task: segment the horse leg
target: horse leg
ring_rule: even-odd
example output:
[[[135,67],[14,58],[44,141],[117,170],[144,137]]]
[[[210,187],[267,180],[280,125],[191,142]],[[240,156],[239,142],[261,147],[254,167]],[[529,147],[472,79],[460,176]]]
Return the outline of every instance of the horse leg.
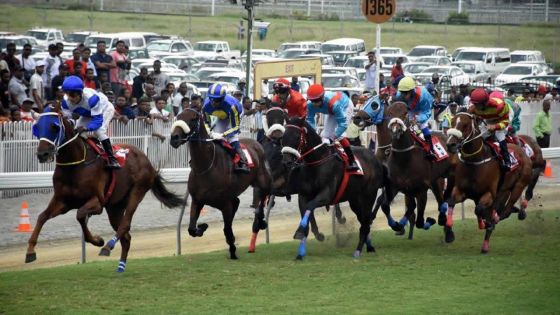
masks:
[[[542,168],[536,168],[538,169],[533,169],[532,172],[531,180],[525,191],[525,199],[521,201],[521,208],[519,212],[518,213],[518,219],[523,221],[526,217],[526,209],[530,200],[532,200],[534,192],[534,189],[539,179]]]
[[[438,196],[435,191],[431,190],[438,201],[438,225],[445,226],[447,221],[448,204],[448,200],[449,200],[452,194],[454,187],[454,183],[455,179],[450,176],[447,179],[447,184],[443,193],[443,198],[438,200]],[[435,186],[439,188],[441,186]]]
[[[315,237],[318,241],[323,242],[325,238],[324,234],[320,232],[313,212],[310,216],[309,221],[310,226],[311,230]]]
[[[104,245],[104,239],[98,235],[93,236],[89,230],[87,224],[86,219],[93,214],[97,215],[102,213],[103,208],[97,196],[95,196],[88,200],[83,206],[78,209],[76,217],[81,226],[85,240],[95,246],[100,247]]]
[[[226,239],[226,243],[229,245],[230,259],[236,260],[238,258],[236,254],[235,237],[233,233],[232,226],[233,219],[235,215],[236,209],[235,205],[239,206],[239,199],[235,196],[229,205],[228,203],[224,208],[221,209],[224,223],[224,235]]]
[[[420,229],[429,230],[436,222],[436,220],[430,217],[429,216],[425,222],[424,217],[424,215],[426,207],[427,201],[427,191],[424,191],[417,195],[416,199],[418,200],[418,206],[417,204],[418,213],[418,217],[416,221],[416,228]]]
[[[360,224],[359,241],[356,249],[353,256],[355,258],[360,258],[364,243],[367,243],[367,252],[375,252],[375,248],[373,246],[371,242],[370,234],[372,221],[372,212],[368,209],[371,209],[373,205],[370,201],[363,197],[359,199],[359,203],[350,202],[350,206],[355,213]]]
[[[465,200],[465,196],[457,187],[453,187],[451,195],[447,200],[446,207],[447,215],[443,214],[446,219],[444,228],[445,242],[449,243],[453,242],[455,238],[454,233],[452,229],[453,225],[453,214],[454,208],[457,202],[462,202]],[[442,213],[440,207],[440,216]]]
[[[341,205],[337,203],[334,207],[335,209],[335,216],[339,224],[344,224],[346,223],[346,219],[342,213],[340,206]]]
[[[504,214],[509,216],[512,211],[514,207],[515,202],[517,202],[522,194],[525,184],[523,181],[519,180],[516,183],[512,191],[511,192],[510,197],[504,209]],[[526,210],[528,202],[525,198],[521,202],[521,207],[518,211],[518,220],[524,220],[526,216]]]
[[[406,210],[404,215],[399,222],[403,227],[404,230],[404,226],[409,223],[409,232],[408,239],[411,240],[413,239],[413,235],[416,218],[415,212],[416,206],[416,201],[414,196],[405,195],[405,204]]]
[[[479,213],[481,214],[484,219],[485,223],[485,230],[486,228],[483,244],[481,248],[481,253],[484,254],[488,253],[489,249],[489,240],[493,230],[494,230],[494,222],[493,224],[495,211],[493,208],[494,203],[492,202],[495,198],[491,192],[486,192],[480,199],[477,205]]]
[[[121,258],[119,262],[118,268],[115,270],[118,272],[124,272],[126,265],[126,261],[129,249],[130,249],[131,235],[127,232],[123,237],[119,239],[121,246]],[[123,212],[126,210],[124,209],[108,207],[106,210],[108,215],[109,221],[112,227],[115,232],[118,230],[120,223],[123,217]],[[105,256],[109,256],[110,250],[104,248],[100,251],[107,251]]]
[[[191,203],[190,214],[190,218],[188,230],[189,235],[193,237],[202,237],[205,231],[208,227],[208,224],[204,223],[197,226],[197,222],[200,215],[200,212],[204,205],[203,203],[199,203],[193,196]]]
[[[377,197],[374,208],[372,212],[372,221],[375,220],[379,208],[381,208],[387,219],[387,222],[391,229],[396,232],[397,235],[404,235],[404,227],[398,223],[400,222],[395,221],[390,212],[390,204],[396,195],[396,193],[389,193],[384,187],[382,194]],[[396,190],[390,190],[391,192]]]
[[[256,241],[259,230],[267,229],[267,223],[264,217],[264,205],[265,207],[267,197],[265,196],[261,197],[257,207],[255,210],[255,215],[252,227],[252,234],[250,243],[248,251],[250,254],[255,252]],[[237,209],[239,205],[238,202],[236,207],[234,203],[234,208]]]
[[[38,237],[44,224],[46,223],[46,221],[59,215],[68,212],[69,210],[63,202],[55,197],[53,197],[45,210],[41,212],[37,220],[36,225],[31,236],[28,241],[28,246],[26,254],[25,263],[29,263],[36,260],[36,256],[35,247],[37,243]]]

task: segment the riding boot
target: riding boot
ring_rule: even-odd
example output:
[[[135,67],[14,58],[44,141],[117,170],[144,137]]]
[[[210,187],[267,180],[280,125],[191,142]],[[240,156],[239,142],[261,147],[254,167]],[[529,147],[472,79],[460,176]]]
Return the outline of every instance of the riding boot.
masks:
[[[506,171],[510,169],[511,165],[510,156],[508,151],[507,144],[506,140],[503,140],[499,142],[500,152],[502,156],[503,160],[503,164],[502,166]]]
[[[121,167],[119,163],[115,157],[113,151],[110,139],[109,138],[102,141],[101,142],[102,146],[108,157],[108,159],[106,167],[110,169],[118,169]]]
[[[343,138],[340,142],[348,158],[348,165],[346,166],[346,170],[349,171],[357,171],[360,169],[357,163],[356,163],[354,155],[352,151],[351,146],[348,139],[347,138]]]
[[[426,157],[431,160],[435,159],[435,156],[433,146],[432,137],[431,133],[429,133],[423,132],[425,141],[429,146],[429,151],[430,152],[426,153]]]
[[[240,159],[239,161],[234,168],[234,171],[245,173],[249,173],[250,171],[248,167],[248,164],[247,159],[238,141],[234,143],[232,143],[232,145],[235,149]]]

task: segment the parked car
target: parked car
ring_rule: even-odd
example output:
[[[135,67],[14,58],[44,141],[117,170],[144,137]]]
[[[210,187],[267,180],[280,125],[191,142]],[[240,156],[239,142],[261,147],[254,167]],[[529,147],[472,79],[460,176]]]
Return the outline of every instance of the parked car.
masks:
[[[207,76],[207,79],[211,81],[227,82],[236,86],[241,79],[245,79],[246,75],[245,73],[237,71],[224,71],[226,72],[221,72],[213,73]]]
[[[451,60],[446,56],[426,56],[424,57],[420,57],[415,59],[416,62],[426,62],[430,63],[435,66],[444,66],[451,65]]]
[[[396,62],[398,58],[403,58],[402,66],[403,65],[407,63],[411,61],[410,60],[406,55],[400,54],[392,54],[390,55],[383,55],[383,61],[382,68],[384,69],[391,70],[393,66]]]
[[[466,84],[470,82],[470,77],[462,70],[458,67],[454,66],[433,66],[425,69],[420,73],[416,75],[416,79],[421,85],[431,80],[433,74],[438,73],[440,78],[440,82],[449,84],[452,86],[458,86],[461,84]]]
[[[496,77],[495,82],[496,85],[502,85],[506,83],[517,81],[522,78],[527,76],[546,75],[546,71],[543,68],[536,64],[523,64],[517,63],[509,66],[500,74]]]
[[[447,52],[446,48],[442,46],[424,45],[418,45],[420,46],[415,46],[408,54],[409,60],[413,61],[417,58],[425,56],[447,56]]]
[[[510,52],[508,48],[486,48],[480,47],[478,48],[471,48],[462,50],[456,57],[454,61],[478,61],[483,63],[483,67],[485,71],[491,74],[494,79],[498,74],[504,71],[505,68],[511,64]]]
[[[128,53],[129,60],[130,59],[132,60],[137,59],[143,59],[150,58],[150,55],[147,49],[145,48],[129,48]]]
[[[276,54],[274,50],[270,49],[252,49],[251,52],[251,57],[253,58],[257,56],[262,56],[275,57]],[[245,59],[247,56],[247,51],[244,51],[242,55],[241,56],[242,59]]]
[[[321,64],[324,66],[334,66],[335,64],[333,57],[333,56],[326,54],[305,54],[297,57],[298,59],[305,58],[320,58],[321,60]]]
[[[369,59],[367,56],[359,55],[361,56],[357,56],[349,58],[344,65],[344,67],[353,67],[359,69],[364,69],[364,68],[368,63],[369,65]],[[383,56],[380,56],[380,60],[381,64],[384,64],[384,61]]]
[[[25,35],[36,38],[37,44],[43,48],[47,48],[49,44],[60,42],[64,41],[64,37],[62,31],[58,29],[44,28],[36,28],[26,31]]]
[[[482,62],[472,61],[458,61],[451,64],[460,68],[470,77],[470,82],[489,82],[491,79],[491,74],[485,71]]]
[[[326,53],[332,51],[354,51],[360,53],[365,52],[365,43],[363,39],[353,38],[340,38],[336,39],[330,40],[321,44],[321,48],[320,49],[322,53]]]
[[[528,82],[547,83],[554,85],[556,85],[560,80],[560,74],[555,74],[557,75],[546,75],[530,76],[524,77],[519,80],[519,82],[524,82],[524,81]]]
[[[344,74],[349,75],[355,77],[357,77],[357,69],[352,67],[337,67],[325,66],[323,67],[322,68],[322,73],[325,74]]]
[[[288,59],[298,58],[300,55],[321,53],[317,50],[315,49],[301,48],[291,48],[285,50],[278,54],[277,53],[277,58]]]
[[[432,64],[425,62],[412,62],[402,65],[405,76],[410,76],[414,78],[415,78],[416,74],[420,73],[425,69],[432,66]]]
[[[348,59],[359,55],[359,53],[355,51],[330,51],[325,53],[332,56],[336,66],[343,66]]]
[[[195,75],[202,80],[209,80],[209,76],[214,73],[219,73],[229,71],[233,72],[238,70],[234,69],[225,67],[202,67],[197,71],[193,74]],[[239,73],[243,74],[245,73],[241,72]]]
[[[176,55],[186,56],[193,55],[194,51],[192,46],[189,41],[179,40],[154,40],[147,45],[147,49],[150,55],[154,58],[162,58],[167,56]]]
[[[321,45],[321,42],[317,41],[302,41],[298,42],[286,42],[281,44],[277,50],[277,55],[285,50],[294,48],[307,49],[320,49]]]
[[[380,47],[379,55],[398,54],[403,54],[403,50],[401,48],[397,47]],[[371,49],[374,50],[376,49]]]
[[[66,42],[69,43],[77,44],[81,43],[85,43],[86,39],[91,35],[99,34],[97,33],[99,32],[91,31],[77,31],[66,34],[65,39]]]
[[[162,58],[161,61],[164,62],[175,64],[178,68],[187,72],[191,72],[192,70],[192,65],[193,65],[200,62],[199,61],[191,56],[170,55]]]
[[[358,78],[357,77],[345,74],[323,74],[322,77],[322,83],[325,89],[327,90],[341,88],[352,88],[363,89]]]
[[[507,91],[511,89],[516,94],[522,94],[523,90],[528,89],[533,91],[537,91],[540,86],[544,84],[546,87],[550,89],[554,87],[556,85],[545,82],[538,82],[518,81],[514,81],[516,82],[511,82],[500,85],[497,87],[503,91]]]
[[[459,53],[464,50],[471,49],[477,49],[481,47],[459,47],[455,49],[451,55],[450,58],[452,61],[457,61],[456,59]]]
[[[15,43],[16,45],[16,54],[20,54],[22,49],[23,49],[23,45],[27,44],[31,44],[32,45],[32,49],[35,49],[35,52],[43,51],[44,50],[39,47],[38,48],[38,44],[35,38],[30,36],[17,35],[15,36],[10,36],[0,37],[0,51],[4,51],[6,48],[8,43]]]
[[[239,58],[241,54],[239,50],[231,50],[228,41],[200,41],[195,43],[193,47],[194,47],[195,55],[199,55],[201,54],[205,55],[212,54],[224,57],[224,58],[229,59],[233,57]]]
[[[545,63],[545,59],[544,56],[541,51],[535,50],[516,50],[512,52],[511,53],[511,63],[526,62]]]

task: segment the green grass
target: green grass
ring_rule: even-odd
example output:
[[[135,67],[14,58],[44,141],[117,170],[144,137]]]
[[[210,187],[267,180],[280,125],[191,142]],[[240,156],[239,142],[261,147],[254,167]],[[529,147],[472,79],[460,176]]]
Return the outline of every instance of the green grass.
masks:
[[[116,260],[30,271],[0,273],[0,313],[75,313],[84,314],[107,313],[200,313],[204,314],[271,313],[320,313],[331,314],[340,313],[365,314],[459,313],[474,314],[492,313],[515,314],[557,313],[560,308],[560,218],[560,211],[530,212],[525,222],[512,218],[499,224],[491,240],[490,253],[483,256],[479,252],[484,232],[477,230],[474,220],[456,221],[456,242],[450,245],[442,243],[441,229],[419,231],[413,241],[394,236],[391,231],[374,232],[377,254],[366,254],[359,261],[351,258],[355,241],[354,235],[345,247],[336,247],[333,237],[324,243],[310,242],[305,262],[294,262],[298,242],[257,246],[257,254],[247,254],[245,247],[239,249],[240,261],[226,259],[226,251],[176,257],[130,260],[125,274],[115,274]]]
[[[40,25],[59,28],[66,32],[90,28],[89,16],[93,16],[93,30],[105,32],[130,31],[150,31],[167,34],[176,34],[189,39],[193,42],[201,40],[216,39],[228,40],[233,49],[244,49],[246,42],[236,40],[236,25],[244,13],[240,10],[237,15],[230,13],[224,16],[210,17],[192,17],[189,37],[189,18],[184,15],[163,15],[132,13],[118,13],[60,10],[47,10],[31,7],[0,5],[0,11],[12,19],[0,21],[0,29],[21,33],[34,26]],[[462,46],[504,46],[512,49],[537,49],[542,51],[549,62],[560,63],[560,43],[557,39],[560,32],[560,24],[513,26],[479,25],[454,25],[385,23],[382,30],[382,46],[399,46],[407,51],[414,46],[422,44],[445,45],[451,53],[456,48]],[[275,49],[283,42],[305,40],[327,40],[342,36],[364,38],[369,49],[375,45],[375,25],[364,21],[307,21],[282,19],[260,16],[256,16],[272,23],[265,42],[255,39],[255,48],[268,48]],[[43,13],[46,12],[46,21]]]

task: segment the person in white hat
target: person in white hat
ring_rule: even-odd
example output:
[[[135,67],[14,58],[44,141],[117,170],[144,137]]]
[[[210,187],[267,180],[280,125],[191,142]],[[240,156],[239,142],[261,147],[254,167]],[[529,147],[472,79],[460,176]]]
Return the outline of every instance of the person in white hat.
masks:
[[[21,117],[21,121],[33,122],[37,120],[39,118],[39,114],[32,108],[36,108],[34,102],[32,98],[27,98],[25,99],[24,99],[20,108]]]
[[[43,72],[44,72],[45,62],[44,60],[38,60],[35,65],[35,73],[31,76],[30,81],[30,96],[34,102],[39,112],[43,112],[44,88],[44,84],[42,76]]]

